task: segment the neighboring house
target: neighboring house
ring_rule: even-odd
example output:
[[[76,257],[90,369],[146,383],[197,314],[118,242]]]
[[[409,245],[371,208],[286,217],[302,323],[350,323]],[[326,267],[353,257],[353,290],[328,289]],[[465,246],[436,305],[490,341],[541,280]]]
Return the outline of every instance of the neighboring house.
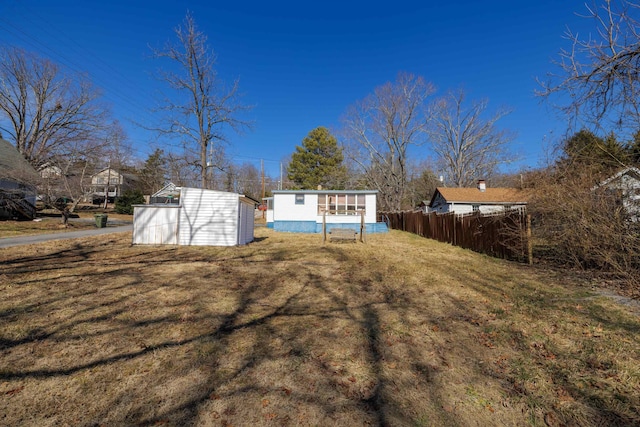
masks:
[[[384,232],[388,231],[386,223],[376,223],[376,201],[377,191],[347,190],[274,190],[272,198],[265,199],[267,203],[267,226],[277,231],[315,233],[321,233],[324,220],[328,232],[333,228],[352,228],[359,231],[363,215],[367,233]]]
[[[617,199],[622,202],[622,206],[630,216],[632,221],[636,221],[640,220],[640,169],[634,167],[630,167],[623,170],[603,181],[591,190],[595,190],[599,188],[603,188],[609,191],[614,192]]]
[[[527,201],[527,195],[521,190],[510,188],[487,188],[484,181],[480,180],[476,188],[437,187],[427,207],[427,212],[466,214],[476,212],[484,214],[496,213],[511,209],[520,209],[526,207]]]
[[[40,177],[46,180],[49,179],[55,179],[61,177],[63,173],[61,168],[57,166],[48,164],[41,168],[40,169]]]
[[[109,202],[113,202],[117,197],[121,196],[124,191],[135,188],[139,181],[138,177],[132,174],[118,172],[115,168],[106,168],[91,176],[91,190],[94,203],[99,203],[104,202],[105,194],[108,196]]]
[[[37,192],[35,184],[38,179],[38,173],[10,142],[0,138],[0,218],[9,218],[20,217],[26,219],[34,219],[36,212],[35,208]]]
[[[174,184],[170,182],[157,192],[150,196],[149,200],[149,204],[179,204],[180,200],[180,187],[178,187]]]
[[[134,205],[133,244],[167,244],[217,246],[227,246],[244,245],[254,240],[254,219],[255,201],[237,193],[182,187],[180,189],[179,204]]]

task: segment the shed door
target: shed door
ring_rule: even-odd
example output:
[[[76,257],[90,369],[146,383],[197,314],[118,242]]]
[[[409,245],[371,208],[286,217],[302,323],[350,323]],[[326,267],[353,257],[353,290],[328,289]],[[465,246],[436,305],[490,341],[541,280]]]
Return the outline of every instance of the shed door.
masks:
[[[178,218],[179,210],[175,208],[161,207],[149,206],[151,207],[134,207],[134,221],[133,244],[178,244]]]

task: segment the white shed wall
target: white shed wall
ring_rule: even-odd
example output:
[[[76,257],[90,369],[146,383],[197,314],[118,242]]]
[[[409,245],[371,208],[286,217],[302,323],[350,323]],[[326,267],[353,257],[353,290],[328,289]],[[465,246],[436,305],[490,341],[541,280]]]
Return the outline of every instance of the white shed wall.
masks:
[[[237,244],[243,245],[249,243],[254,240],[254,233],[255,217],[254,213],[255,209],[253,203],[246,203],[241,201],[239,205],[240,209],[240,213],[238,221],[238,239]]]
[[[181,191],[181,205],[179,223],[179,245],[234,246],[238,243],[239,194],[183,187]]]
[[[133,232],[133,244],[178,244],[178,221],[179,211],[178,206],[165,206],[141,205],[134,207]]]

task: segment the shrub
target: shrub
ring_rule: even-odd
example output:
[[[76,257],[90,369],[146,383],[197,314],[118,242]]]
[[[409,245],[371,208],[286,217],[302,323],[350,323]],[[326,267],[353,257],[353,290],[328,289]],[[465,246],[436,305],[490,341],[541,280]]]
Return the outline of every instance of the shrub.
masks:
[[[138,190],[134,191],[125,191],[122,195],[118,197],[115,203],[115,212],[122,214],[133,214],[133,204],[144,204],[145,200],[143,194]]]

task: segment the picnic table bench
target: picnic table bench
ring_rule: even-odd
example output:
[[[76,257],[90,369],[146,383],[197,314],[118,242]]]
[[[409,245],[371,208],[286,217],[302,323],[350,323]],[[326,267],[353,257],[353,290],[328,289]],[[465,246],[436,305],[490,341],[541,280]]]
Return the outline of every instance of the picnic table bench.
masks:
[[[329,232],[330,236],[330,241],[351,241],[355,242],[357,233],[356,230],[348,228],[334,228]]]

